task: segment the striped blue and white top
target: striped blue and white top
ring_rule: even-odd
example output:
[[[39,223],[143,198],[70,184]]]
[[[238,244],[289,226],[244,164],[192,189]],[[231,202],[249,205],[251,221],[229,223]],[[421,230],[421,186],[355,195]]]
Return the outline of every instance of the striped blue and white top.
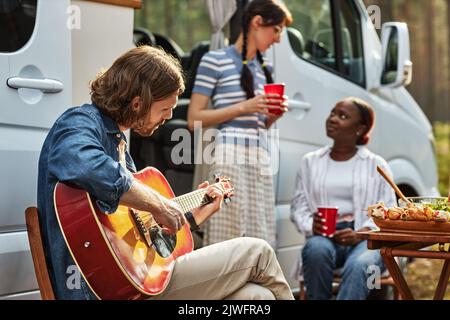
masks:
[[[226,107],[238,103],[247,99],[245,93],[241,87],[240,82],[241,72],[243,64],[240,52],[233,45],[228,47],[206,53],[202,58],[198,68],[194,86],[193,93],[198,93],[210,97],[213,108],[217,109]],[[251,113],[242,115],[229,121],[221,123],[218,128],[221,132],[221,138],[215,141],[219,143],[226,143],[252,145],[262,145],[260,140],[262,131],[265,132],[266,126],[266,116],[258,113]],[[255,95],[263,94],[264,90],[263,87],[266,83],[266,79],[261,66],[256,57],[247,64],[253,75],[254,81]],[[272,72],[272,67],[265,57],[264,58],[268,69]]]

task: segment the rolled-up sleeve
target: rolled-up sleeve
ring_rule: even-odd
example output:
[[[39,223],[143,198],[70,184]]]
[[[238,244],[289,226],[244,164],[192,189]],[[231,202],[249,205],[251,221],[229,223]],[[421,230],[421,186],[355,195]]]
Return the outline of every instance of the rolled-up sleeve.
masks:
[[[83,112],[78,112],[77,114],[73,114],[69,117],[63,117],[59,119],[54,130],[54,137],[53,146],[50,151],[48,161],[49,173],[61,182],[69,182],[74,184],[85,190],[96,199],[96,202],[100,209],[106,213],[111,213],[115,212],[119,204],[121,196],[130,189],[133,179],[132,174],[109,155],[102,144],[102,134],[100,131],[97,120],[94,116]]]

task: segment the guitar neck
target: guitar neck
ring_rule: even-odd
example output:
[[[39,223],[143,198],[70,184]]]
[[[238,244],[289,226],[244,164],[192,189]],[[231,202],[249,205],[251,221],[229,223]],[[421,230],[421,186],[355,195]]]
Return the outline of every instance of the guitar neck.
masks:
[[[172,199],[172,201],[175,201],[181,208],[184,214],[185,213],[192,211],[192,210],[210,202],[210,198],[206,195],[206,190],[204,189],[200,189],[183,195]]]

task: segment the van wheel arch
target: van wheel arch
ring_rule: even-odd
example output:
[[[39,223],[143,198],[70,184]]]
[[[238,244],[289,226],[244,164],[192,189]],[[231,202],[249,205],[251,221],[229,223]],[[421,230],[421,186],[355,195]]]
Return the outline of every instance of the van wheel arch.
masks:
[[[415,197],[419,196],[418,192],[412,187],[410,185],[404,184],[399,184],[398,186],[399,188],[403,193],[406,197]],[[397,198],[398,200],[398,195]]]

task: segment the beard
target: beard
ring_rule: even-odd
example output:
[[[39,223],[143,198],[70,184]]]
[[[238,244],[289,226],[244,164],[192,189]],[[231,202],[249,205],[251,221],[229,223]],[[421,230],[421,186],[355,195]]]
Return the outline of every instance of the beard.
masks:
[[[144,137],[149,137],[154,133],[155,129],[149,129],[151,130],[145,129],[136,129],[133,131],[139,135],[139,136]]]
[[[164,124],[165,120],[164,120],[152,125],[145,125],[144,123],[140,124],[137,125],[135,129],[134,127],[134,132],[141,136],[142,137],[150,137],[156,130],[160,125]]]

